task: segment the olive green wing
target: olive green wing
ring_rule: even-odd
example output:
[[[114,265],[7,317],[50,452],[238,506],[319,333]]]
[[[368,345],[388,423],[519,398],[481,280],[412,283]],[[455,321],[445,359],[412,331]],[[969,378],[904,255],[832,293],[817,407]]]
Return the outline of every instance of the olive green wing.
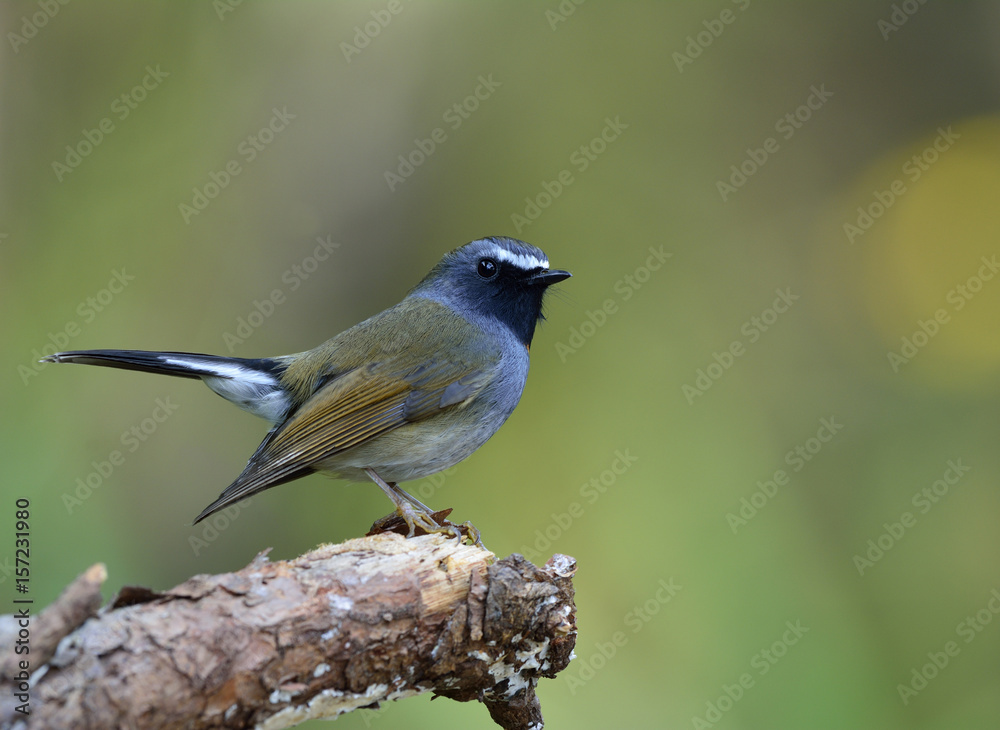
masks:
[[[439,361],[403,372],[393,372],[393,363],[377,363],[349,371],[330,380],[305,401],[288,420],[270,432],[250,459],[242,474],[210,505],[196,518],[195,523],[230,504],[313,471],[313,465],[394,429],[464,405],[474,398],[491,379],[484,370],[470,363]]]

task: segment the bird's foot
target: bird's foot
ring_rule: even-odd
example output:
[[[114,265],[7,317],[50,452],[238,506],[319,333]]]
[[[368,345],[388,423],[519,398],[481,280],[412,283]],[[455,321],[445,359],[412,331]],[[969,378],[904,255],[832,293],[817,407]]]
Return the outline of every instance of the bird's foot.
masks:
[[[472,544],[479,547],[484,547],[481,537],[480,531],[469,521],[464,521],[461,525],[452,525],[457,528],[463,536],[466,539]]]
[[[482,547],[481,535],[479,530],[468,521],[457,526],[446,519],[453,510],[449,508],[434,512],[422,512],[406,504],[402,508],[381,518],[374,523],[367,534],[369,536],[385,532],[393,532],[409,537],[438,533],[444,533],[463,541],[467,540],[472,544]]]
[[[423,534],[446,533],[463,542],[467,539],[473,544],[482,547],[480,532],[469,521],[457,526],[446,519],[453,509],[437,511],[433,510],[403,490],[394,482],[387,482],[371,468],[363,469],[369,476],[383,491],[396,507],[396,511],[374,523],[367,536],[390,531],[409,537]]]

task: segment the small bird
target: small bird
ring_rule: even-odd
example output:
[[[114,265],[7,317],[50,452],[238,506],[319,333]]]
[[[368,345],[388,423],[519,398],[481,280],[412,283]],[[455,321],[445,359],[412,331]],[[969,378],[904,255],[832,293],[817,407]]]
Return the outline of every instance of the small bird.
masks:
[[[201,379],[211,390],[273,425],[236,480],[196,517],[195,524],[228,505],[316,471],[351,481],[373,480],[388,496],[413,537],[415,530],[461,534],[454,525],[437,523],[432,510],[399,487],[398,482],[422,478],[456,465],[484,444],[508,418],[521,398],[529,367],[529,349],[548,286],[571,277],[570,272],[551,268],[543,251],[527,243],[504,236],[478,239],[449,252],[402,301],[306,352],[276,357],[251,359],[178,352],[91,350],[56,353],[41,361],[79,363]]]

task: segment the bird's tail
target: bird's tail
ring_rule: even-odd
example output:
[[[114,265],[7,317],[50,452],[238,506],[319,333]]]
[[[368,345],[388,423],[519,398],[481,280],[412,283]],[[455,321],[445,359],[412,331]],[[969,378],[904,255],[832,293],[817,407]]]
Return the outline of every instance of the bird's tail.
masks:
[[[274,423],[287,411],[289,399],[279,380],[286,366],[281,359],[249,359],[180,352],[165,352],[109,349],[62,352],[42,358],[41,362],[64,363],[76,363],[116,368],[181,377],[202,379],[212,390],[243,409]]]
[[[61,352],[42,358],[41,362],[64,363],[76,363],[117,368],[189,378],[201,378],[205,376],[223,376],[225,371],[229,369],[230,374],[239,368],[239,359],[191,353],[104,349]]]

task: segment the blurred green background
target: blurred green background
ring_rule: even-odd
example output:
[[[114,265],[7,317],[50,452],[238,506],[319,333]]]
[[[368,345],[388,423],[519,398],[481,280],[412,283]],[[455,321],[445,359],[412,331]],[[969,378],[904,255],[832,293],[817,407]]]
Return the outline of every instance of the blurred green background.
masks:
[[[108,594],[129,583],[165,588],[196,574],[236,570],[267,546],[275,560],[361,534],[390,507],[377,489],[314,477],[264,493],[228,519],[191,528],[190,521],[240,470],[266,428],[195,382],[118,371],[35,365],[39,355],[58,349],[141,348],[262,356],[305,350],[400,299],[445,251],[481,235],[512,235],[536,244],[575,277],[560,286],[534,342],[532,371],[520,408],[487,446],[451,472],[406,488],[476,524],[498,556],[519,551],[540,564],[557,551],[577,558],[578,657],[564,674],[539,686],[543,709],[552,728],[995,728],[1000,714],[999,339],[1000,64],[997,3],[542,2],[240,3],[6,2],[0,53],[2,188],[2,503],[10,527],[15,497],[31,500],[33,597],[42,606],[91,563],[108,564]],[[493,727],[485,708],[422,697],[340,718],[342,727]],[[8,536],[1,582],[10,596],[13,538]]]

